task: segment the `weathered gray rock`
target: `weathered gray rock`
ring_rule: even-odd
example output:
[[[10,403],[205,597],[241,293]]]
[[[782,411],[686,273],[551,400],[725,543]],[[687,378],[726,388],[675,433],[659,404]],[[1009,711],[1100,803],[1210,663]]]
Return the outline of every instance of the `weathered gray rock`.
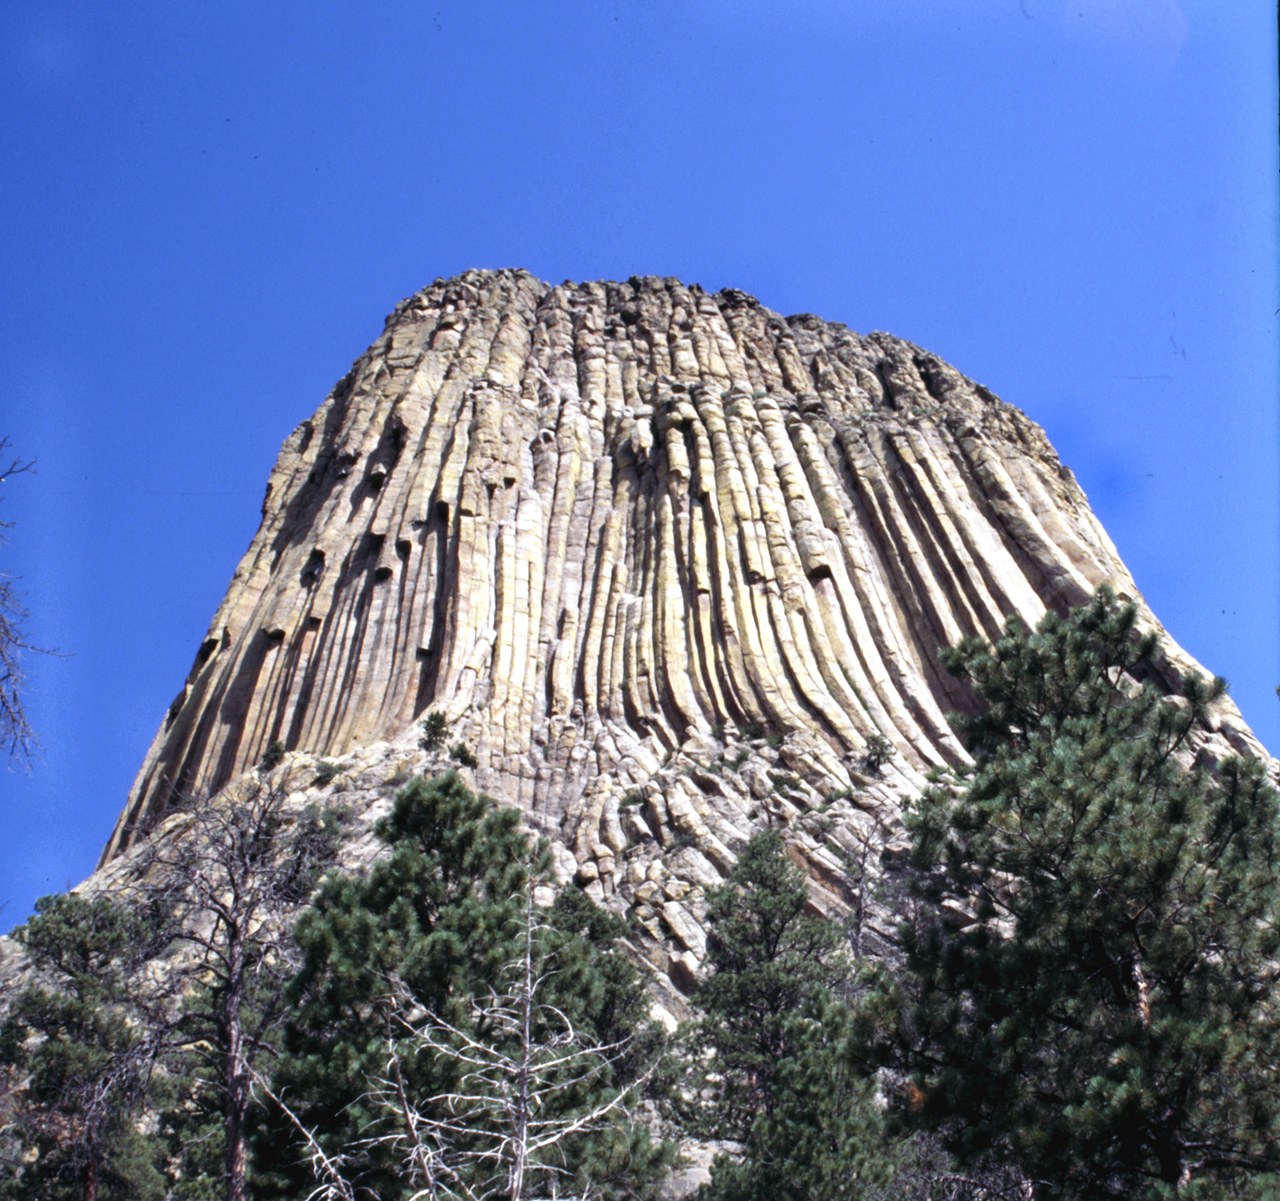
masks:
[[[414,723],[435,707],[480,760],[473,781],[556,841],[559,868],[614,908],[633,907],[653,967],[674,984],[673,1013],[705,947],[704,891],[726,875],[742,842],[764,822],[786,825],[795,857],[811,872],[816,907],[842,912],[840,853],[896,838],[900,799],[921,787],[925,771],[966,760],[944,717],[969,699],[938,665],[938,647],[1083,601],[1102,581],[1141,603],[1135,586],[1072,476],[1033,422],[923,349],[881,333],[864,336],[808,315],[782,318],[736,290],[712,295],[667,278],[551,287],[520,271],[474,272],[436,284],[397,306],[380,338],[286,444],[269,481],[261,526],[156,737],[103,859],[106,869],[159,822],[176,793],[223,789],[279,739],[293,752],[362,762],[343,786],[423,764]],[[1203,738],[1209,754],[1264,753],[1228,700]],[[880,733],[897,749],[880,776],[858,772],[868,738]],[[1166,638],[1169,678],[1192,661]]]

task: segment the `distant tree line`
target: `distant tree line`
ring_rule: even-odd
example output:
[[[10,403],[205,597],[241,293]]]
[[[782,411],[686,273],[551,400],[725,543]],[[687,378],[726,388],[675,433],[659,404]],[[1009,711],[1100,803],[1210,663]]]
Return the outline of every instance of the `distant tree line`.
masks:
[[[627,946],[628,924],[572,887],[553,890],[548,847],[520,829],[518,815],[470,792],[456,772],[408,782],[376,829],[386,853],[360,875],[330,870],[340,835],[335,814],[289,811],[287,765],[265,768],[234,797],[187,806],[157,840],[131,898],[47,897],[18,934],[35,973],[0,1025],[0,1197],[206,1201],[218,1198],[640,1201],[661,1196],[684,1137],[721,1146],[699,1201],[1195,1201],[1280,1198],[1280,1052],[1277,797],[1256,761],[1211,762],[1197,753],[1223,683],[1189,675],[1173,697],[1155,686],[1156,639],[1137,630],[1134,610],[1103,591],[1087,606],[1029,629],[1012,620],[995,645],[971,639],[944,656],[981,702],[962,726],[974,763],[943,773],[906,810],[911,856],[882,872],[863,855],[847,857],[847,922],[820,917],[780,829],[755,834],[707,905],[708,948],[690,1019],[673,1034],[653,1021],[644,978]],[[438,719],[423,734],[440,751],[446,734]]]

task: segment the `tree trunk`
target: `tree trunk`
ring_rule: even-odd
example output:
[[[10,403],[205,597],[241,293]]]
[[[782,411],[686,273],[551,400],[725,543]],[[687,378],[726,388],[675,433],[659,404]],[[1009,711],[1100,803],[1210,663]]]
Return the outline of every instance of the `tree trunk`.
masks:
[[[532,1038],[533,990],[533,880],[531,875],[525,884],[525,940],[523,966],[524,974],[521,993],[521,1063],[517,1081],[513,1130],[513,1163],[510,1178],[509,1201],[520,1201],[524,1191],[527,1155],[530,1069],[533,1053]]]
[[[91,1157],[86,1166],[86,1172],[84,1186],[84,1201],[97,1201],[98,1191],[98,1164],[96,1158]]]
[[[244,986],[244,946],[238,930],[231,928],[228,938],[228,983],[222,1006],[222,1018],[226,1037],[224,1066],[225,1088],[224,1124],[226,1143],[225,1165],[227,1182],[227,1201],[247,1201],[246,1180],[246,1146],[245,1123],[250,1096],[248,1075],[244,1061],[244,1042],[242,1013]]]

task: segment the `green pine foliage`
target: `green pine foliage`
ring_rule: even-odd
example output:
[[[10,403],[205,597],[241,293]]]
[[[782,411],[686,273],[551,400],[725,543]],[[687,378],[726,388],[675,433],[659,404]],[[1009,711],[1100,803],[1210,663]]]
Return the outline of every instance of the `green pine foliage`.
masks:
[[[370,1082],[396,1076],[411,1104],[432,1121],[449,1117],[448,1096],[476,1087],[459,1055],[426,1049],[427,1035],[438,1040],[445,1025],[502,1055],[512,1050],[492,1007],[513,994],[512,968],[523,955],[530,919],[528,887],[548,878],[550,858],[545,844],[534,845],[518,827],[518,815],[470,792],[455,771],[434,780],[415,779],[401,792],[377,831],[390,853],[362,877],[329,876],[295,927],[304,962],[290,989],[295,1014],[285,1027],[285,1049],[272,1088],[291,1108],[297,1124],[277,1113],[256,1142],[260,1195],[305,1196],[316,1186],[296,1125],[304,1127],[354,1186],[388,1198],[414,1193],[402,1148],[376,1141],[403,1129],[402,1107],[386,1105]],[[567,1021],[601,1045],[626,1044],[623,1053],[583,1074],[580,1084],[556,1090],[549,1103],[567,1114],[590,1108],[646,1076],[662,1052],[662,1038],[648,1018],[649,999],[639,976],[615,941],[623,929],[582,895],[569,890],[548,910],[534,910],[532,970],[539,983],[534,1038],[549,1037]],[[602,1130],[586,1131],[561,1143],[563,1177],[530,1172],[524,1191],[556,1188],[567,1196],[580,1186],[605,1199],[651,1196],[663,1177],[672,1152],[633,1123],[619,1121]],[[465,1178],[464,1154],[493,1134],[479,1104],[471,1109],[475,1138],[462,1131],[446,1155]]]
[[[895,750],[892,742],[881,734],[874,734],[868,740],[866,750],[862,758],[862,768],[870,774],[878,776],[884,764],[895,755]]]
[[[842,1054],[850,1016],[843,994],[851,970],[838,926],[807,912],[808,890],[805,874],[787,859],[783,838],[775,831],[764,831],[750,839],[726,885],[711,892],[708,909],[707,975],[691,998],[703,1015],[683,1032],[683,1040],[691,1071],[678,1107],[690,1134],[737,1143],[740,1155],[720,1154],[700,1195],[706,1201],[832,1201],[873,1197],[893,1172],[871,1080],[853,1069]]]
[[[263,770],[272,771],[282,763],[288,750],[283,741],[273,740],[268,745],[260,762],[260,766]]]
[[[459,741],[450,748],[449,756],[464,767],[474,769],[479,766],[479,761],[475,754],[470,750],[464,742]]]
[[[150,1015],[143,1009],[139,980],[156,928],[151,916],[109,900],[68,894],[40,899],[36,915],[14,933],[44,984],[31,984],[16,995],[0,1030],[0,1066],[6,1086],[7,1159],[0,1174],[0,1196],[23,1201],[77,1199],[160,1201],[167,1184],[160,1170],[164,1148],[140,1131],[139,1122],[147,1109],[157,1048]]]
[[[163,1097],[162,1107],[156,1116],[155,1136],[164,1148],[166,1169],[169,1185],[163,1201],[223,1201],[227,1194],[225,1163],[225,1120],[216,1082],[206,1068],[187,1059],[173,1059],[169,1066],[171,1072]]]
[[[972,683],[982,710],[963,724],[977,765],[961,783],[928,789],[907,813],[918,898],[915,921],[902,927],[902,963],[862,1009],[853,1057],[893,1070],[895,1116],[903,1124],[930,1129],[965,1163],[1004,1162],[1020,1167],[1039,1201],[1244,1197],[1280,1164],[1280,1016],[1274,1000],[1278,967],[1276,797],[1257,762],[1235,758],[1213,767],[1195,755],[1201,731],[1225,685],[1188,674],[1174,697],[1157,687],[1155,637],[1137,631],[1135,610],[1104,591],[1065,619],[1049,613],[1033,631],[1012,620],[995,646],[971,639],[944,655],[949,670]]]
[[[692,1058],[710,1056],[708,1078],[697,1091],[707,1102],[690,1113],[694,1128],[708,1137],[746,1141],[758,1117],[773,1110],[778,1065],[794,1047],[787,1027],[792,1018],[813,1007],[842,976],[842,967],[833,962],[841,940],[837,926],[805,913],[808,891],[804,873],[787,859],[782,838],[776,831],[763,831],[749,840],[726,885],[711,892],[707,912],[708,940],[705,964],[707,973],[691,999],[704,1016],[686,1033]]]
[[[444,715],[437,710],[433,710],[426,715],[421,724],[422,734],[419,741],[420,748],[430,752],[438,752],[444,748],[447,740],[448,726]]]

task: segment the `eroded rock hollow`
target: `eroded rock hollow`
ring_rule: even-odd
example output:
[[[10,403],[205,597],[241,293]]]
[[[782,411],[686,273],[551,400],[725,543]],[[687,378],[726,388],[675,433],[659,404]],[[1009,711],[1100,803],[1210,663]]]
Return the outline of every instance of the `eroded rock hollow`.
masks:
[[[341,756],[378,743],[415,748],[414,723],[435,708],[478,759],[474,782],[554,836],[563,867],[604,899],[621,892],[679,958],[702,951],[696,894],[727,872],[740,841],[764,820],[787,823],[819,889],[839,875],[832,839],[890,838],[900,798],[921,785],[925,770],[965,759],[944,715],[969,699],[937,662],[940,646],[1084,601],[1102,581],[1140,602],[1135,586],[1072,476],[1034,422],[930,353],[882,332],[864,336],[807,314],[783,318],[737,290],[713,294],[659,277],[552,287],[521,271],[473,272],[432,285],[396,308],[380,338],[286,443],[269,482],[262,522],[148,755],[103,861],[143,836],[179,794],[217,790],[258,762],[271,741],[317,756]],[[1228,701],[1210,738],[1226,749],[1263,753]],[[880,734],[896,751],[879,772],[859,772],[869,737]],[[1165,644],[1170,671],[1192,665],[1176,646]],[[822,834],[806,818],[822,811]]]

